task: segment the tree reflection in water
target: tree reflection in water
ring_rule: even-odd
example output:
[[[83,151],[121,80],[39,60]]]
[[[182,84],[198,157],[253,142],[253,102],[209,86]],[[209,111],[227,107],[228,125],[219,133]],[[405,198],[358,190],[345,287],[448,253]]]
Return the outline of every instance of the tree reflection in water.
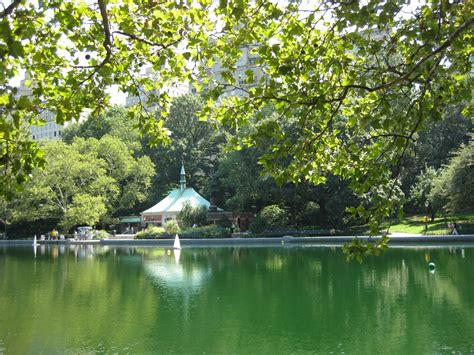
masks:
[[[474,247],[391,249],[381,256],[367,259],[362,264],[346,262],[340,248],[305,247],[239,248],[183,248],[179,258],[171,250],[148,247],[112,247],[81,245],[40,245],[35,258],[31,247],[0,247],[0,346],[8,353],[55,352],[115,352],[242,353],[361,352],[371,353],[379,351],[417,353],[455,351],[466,353],[473,352],[474,286],[471,273],[474,268]],[[436,262],[436,273],[431,274],[427,266],[429,262]]]

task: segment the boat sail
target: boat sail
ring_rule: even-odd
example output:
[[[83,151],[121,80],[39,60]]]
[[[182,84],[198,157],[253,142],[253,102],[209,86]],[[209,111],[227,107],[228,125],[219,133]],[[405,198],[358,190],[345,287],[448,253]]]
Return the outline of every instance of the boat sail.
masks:
[[[173,246],[173,249],[181,249],[180,241],[179,238],[178,234],[176,234]]]

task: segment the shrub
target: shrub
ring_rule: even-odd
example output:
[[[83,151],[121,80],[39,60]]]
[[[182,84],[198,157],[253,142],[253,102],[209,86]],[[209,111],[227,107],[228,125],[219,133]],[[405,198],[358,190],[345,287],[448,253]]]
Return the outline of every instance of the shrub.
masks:
[[[165,230],[166,226],[165,224],[165,228],[157,227],[148,227],[144,230],[137,233],[135,238],[140,239],[152,239],[157,237],[168,238],[173,238],[175,234],[179,232],[180,238],[191,239],[219,238],[226,237],[230,237],[230,233],[228,229],[213,225],[201,227],[190,228],[180,231],[173,230],[170,232]],[[175,226],[176,221],[173,221],[172,225]],[[169,224],[170,222],[166,223]]]
[[[282,208],[277,205],[271,205],[264,207],[260,213],[261,218],[264,220],[267,225],[271,227],[282,226],[286,225],[288,222],[288,215],[286,211]]]
[[[207,208],[204,206],[198,207],[194,207],[187,203],[186,203],[181,211],[178,216],[178,218],[181,222],[184,227],[191,227],[195,225],[201,226],[207,224]]]
[[[318,203],[313,201],[309,201],[309,202],[305,204],[304,208],[298,213],[296,218],[297,220],[298,225],[310,225],[315,223],[313,222],[317,221],[317,219],[320,213],[320,207]]]
[[[145,229],[136,233],[135,238],[138,239],[146,238],[163,234],[165,233],[165,228],[149,225]]]
[[[175,234],[179,232],[180,230],[180,228],[176,220],[169,220],[164,226],[165,232],[168,234]]]
[[[228,228],[224,228],[217,225],[210,225],[208,226],[192,228],[189,228],[181,232],[180,235],[181,238],[195,239],[216,238],[226,237],[230,237],[230,233]]]
[[[260,233],[266,230],[270,230],[279,229],[276,227],[283,227],[287,225],[289,220],[287,211],[283,208],[277,205],[270,205],[263,208],[258,215],[254,218],[250,224],[250,230],[255,233]]]
[[[108,239],[110,236],[110,234],[104,230],[95,230],[93,233],[93,239]]]
[[[255,233],[259,233],[264,231],[268,226],[264,220],[260,215],[257,215],[251,222],[249,227],[252,232]]]

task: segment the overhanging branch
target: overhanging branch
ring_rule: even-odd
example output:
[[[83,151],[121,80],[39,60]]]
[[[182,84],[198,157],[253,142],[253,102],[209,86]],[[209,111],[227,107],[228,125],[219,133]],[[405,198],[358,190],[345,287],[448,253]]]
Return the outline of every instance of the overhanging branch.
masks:
[[[16,7],[20,4],[22,0],[14,0],[4,11],[0,12],[0,18],[3,18],[12,14]]]
[[[177,44],[178,43],[183,39],[183,36],[181,32],[180,34],[180,38],[177,39],[167,44],[155,42],[149,40],[145,38],[143,38],[134,34],[129,33],[122,31],[115,31],[112,33],[122,35],[138,41],[147,44],[151,46],[157,46],[162,48],[160,49],[165,49]]]
[[[382,90],[392,86],[396,84],[409,78],[420,66],[433,57],[448,48],[456,38],[460,36],[460,34],[473,25],[474,25],[474,17],[468,20],[458,27],[458,29],[450,35],[448,39],[441,45],[433,51],[424,57],[411,68],[411,69],[401,76],[389,82],[373,87],[369,87],[364,85],[354,84],[343,86],[343,88],[358,89],[362,89],[371,92]]]
[[[96,66],[93,72],[85,79],[80,83],[82,84],[87,81],[91,79],[101,68],[109,62],[112,56],[112,47],[110,27],[106,6],[106,0],[98,0],[98,4],[100,11],[102,19],[102,24],[104,35],[104,39],[103,46],[106,52],[106,55],[100,64]]]

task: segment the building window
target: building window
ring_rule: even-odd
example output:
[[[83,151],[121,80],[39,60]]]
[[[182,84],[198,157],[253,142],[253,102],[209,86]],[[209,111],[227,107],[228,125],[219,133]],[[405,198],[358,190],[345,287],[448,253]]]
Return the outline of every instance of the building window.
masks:
[[[58,136],[57,135],[57,132],[55,130],[54,132],[54,137]]]

